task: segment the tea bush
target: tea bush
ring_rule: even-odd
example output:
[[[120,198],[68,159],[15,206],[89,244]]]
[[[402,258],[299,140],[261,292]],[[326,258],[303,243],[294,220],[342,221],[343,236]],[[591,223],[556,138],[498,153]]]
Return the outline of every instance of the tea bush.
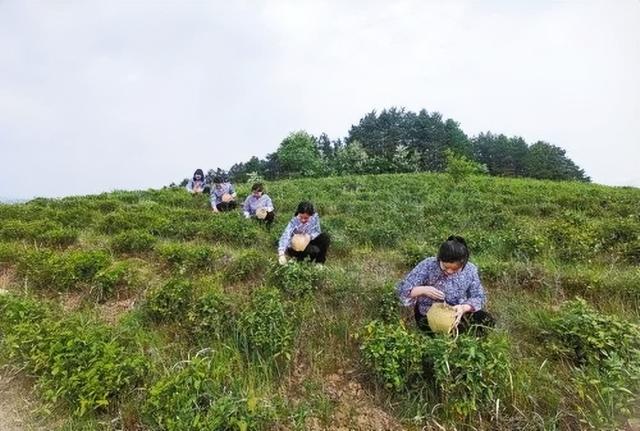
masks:
[[[389,324],[374,320],[367,324],[359,336],[361,343],[361,352],[363,361],[373,372],[375,377],[381,381],[386,387],[395,391],[402,391],[407,389],[413,384],[417,383],[423,374],[423,367],[424,341],[422,336],[408,331],[398,323]]]
[[[251,430],[265,429],[272,419],[272,409],[266,400],[258,398],[250,387],[240,380],[241,371],[228,349],[221,349],[208,356],[195,357],[177,367],[160,379],[150,388],[148,397],[143,410],[148,423],[151,427],[170,431]]]
[[[247,280],[253,278],[262,278],[263,274],[269,263],[269,258],[263,253],[252,249],[242,251],[227,263],[224,270],[224,277],[227,282],[234,283]]]
[[[224,259],[225,254],[219,249],[203,245],[194,244],[172,243],[166,243],[162,244],[158,244],[155,248],[156,253],[174,269],[183,274],[188,271],[197,271],[201,270],[208,271],[212,271],[218,262]]]
[[[12,362],[38,377],[37,382],[45,399],[50,402],[64,401],[70,405],[76,415],[81,416],[98,409],[103,409],[110,405],[113,399],[127,389],[131,389],[144,375],[146,368],[144,357],[116,335],[112,329],[96,321],[87,319],[80,315],[61,318],[57,315],[46,313],[26,300],[4,296],[0,301],[6,319],[7,309],[13,324],[3,325],[2,353]],[[24,320],[24,316],[29,316],[30,320]]]
[[[214,215],[207,221],[202,223],[200,238],[217,243],[226,243],[243,246],[255,245],[257,239],[263,237],[264,231],[257,223],[253,223],[241,216],[236,212],[229,212],[227,213],[219,213]]]
[[[113,250],[123,253],[134,253],[152,250],[156,242],[156,238],[152,235],[145,231],[137,230],[128,230],[118,234],[111,239],[111,246]]]
[[[445,410],[453,418],[459,420],[469,420],[477,413],[488,415],[497,409],[499,400],[505,405],[510,394],[511,380],[511,362],[509,354],[509,343],[506,337],[498,334],[492,334],[485,338],[477,338],[473,336],[462,335],[454,339],[440,336],[425,338],[424,349],[425,355],[433,363],[434,375]]]
[[[98,301],[102,301],[112,296],[122,290],[128,290],[136,287],[142,285],[142,280],[136,263],[129,261],[119,261],[114,263],[107,267],[97,272],[92,284],[92,288]]]
[[[242,331],[240,335],[245,342],[250,354],[258,354],[264,358],[274,358],[285,357],[289,360],[293,344],[294,328],[294,317],[284,302],[280,293],[277,289],[267,288],[260,288],[254,292],[247,307],[240,316],[239,325]]]
[[[231,299],[220,289],[213,289],[207,291],[195,298],[189,308],[187,319],[189,329],[195,336],[204,340],[214,338],[220,339],[225,337],[235,326],[236,317]]]
[[[147,292],[146,299],[146,307],[147,313],[152,320],[159,322],[169,322],[180,321],[186,316],[193,292],[193,287],[191,281],[180,279],[173,279],[164,284],[153,288]]]
[[[565,304],[555,318],[540,323],[545,330],[542,335],[547,342],[549,350],[555,355],[570,361],[574,368],[574,380],[580,400],[578,406],[583,415],[583,419],[591,426],[598,428],[614,425],[618,413],[629,415],[640,383],[640,327],[632,323],[599,313],[587,304],[585,300],[579,298]]]
[[[10,220],[3,223],[0,227],[0,240],[10,241],[23,240],[46,246],[51,246],[66,247],[76,242],[78,237],[78,231],[50,221],[36,221],[26,222],[19,220]]]
[[[319,270],[315,265],[304,262],[290,262],[286,265],[273,264],[270,269],[267,276],[267,282],[269,286],[276,287],[291,297],[299,297],[310,293],[316,290],[320,287],[322,278]]]

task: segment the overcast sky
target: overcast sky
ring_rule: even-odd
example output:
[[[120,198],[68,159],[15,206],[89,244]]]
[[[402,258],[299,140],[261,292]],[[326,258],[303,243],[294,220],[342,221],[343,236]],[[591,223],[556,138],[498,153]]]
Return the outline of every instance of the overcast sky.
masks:
[[[559,146],[599,184],[640,185],[640,1],[422,1],[173,1],[0,1],[0,197],[62,196],[125,189],[157,188],[191,175],[195,168],[229,167],[234,163],[273,152],[288,133],[303,129],[313,134],[328,133],[332,139],[342,137],[367,112],[395,106],[417,111],[423,108],[456,120],[470,137],[484,131],[521,136],[531,143],[541,139]]]

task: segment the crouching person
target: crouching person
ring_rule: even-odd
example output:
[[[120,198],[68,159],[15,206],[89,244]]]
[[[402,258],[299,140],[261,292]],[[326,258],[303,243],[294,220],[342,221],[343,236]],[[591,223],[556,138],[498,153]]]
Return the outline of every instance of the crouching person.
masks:
[[[480,280],[476,266],[468,261],[469,253],[465,240],[458,236],[450,236],[440,247],[437,257],[428,257],[417,265],[397,286],[396,291],[403,305],[413,307],[416,323],[419,329],[431,335],[435,332],[448,333],[457,329],[460,332],[470,332],[476,335],[483,335],[487,327],[493,327],[495,322],[492,316],[484,310],[486,295]]]
[[[287,257],[294,258],[298,261],[301,261],[308,257],[313,262],[324,264],[326,260],[326,256],[330,242],[329,236],[325,233],[321,232],[319,216],[315,211],[312,203],[304,201],[299,204],[293,218],[291,219],[280,238],[278,250],[279,262],[284,265],[287,261]]]
[[[225,181],[222,177],[218,176],[214,178],[214,184],[212,188],[210,197],[212,210],[214,213],[227,211],[231,211],[237,207],[236,197],[237,197],[234,186],[229,181]]]
[[[275,215],[274,208],[271,198],[264,192],[264,185],[261,183],[254,183],[251,189],[251,194],[246,199],[243,208],[245,218],[254,218],[265,223],[268,228],[270,228],[274,220]]]

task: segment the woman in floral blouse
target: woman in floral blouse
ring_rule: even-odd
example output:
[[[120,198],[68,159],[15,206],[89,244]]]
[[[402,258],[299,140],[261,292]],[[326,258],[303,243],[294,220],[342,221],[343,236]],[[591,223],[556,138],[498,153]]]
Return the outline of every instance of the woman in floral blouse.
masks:
[[[396,291],[403,305],[414,307],[415,318],[418,327],[425,332],[432,333],[425,316],[429,309],[435,302],[445,302],[455,308],[456,316],[455,324],[461,332],[472,328],[478,332],[483,332],[482,327],[492,327],[495,322],[491,315],[483,310],[486,300],[485,292],[479,277],[477,267],[468,261],[469,257],[469,251],[464,238],[457,236],[450,236],[440,247],[437,257],[429,257],[418,264],[397,286]]]

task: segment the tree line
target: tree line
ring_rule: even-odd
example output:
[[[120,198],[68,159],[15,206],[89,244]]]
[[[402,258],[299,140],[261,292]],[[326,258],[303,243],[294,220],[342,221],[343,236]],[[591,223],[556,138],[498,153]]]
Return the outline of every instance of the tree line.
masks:
[[[475,163],[490,175],[513,177],[527,177],[540,179],[590,181],[585,172],[567,157],[564,149],[543,141],[538,141],[530,145],[521,137],[486,132],[470,138],[464,133],[457,122],[451,119],[444,120],[439,112],[429,113],[424,109],[417,113],[393,107],[379,112],[373,111],[365,115],[357,125],[353,125],[344,139],[332,140],[324,133],[316,137],[304,131],[293,132],[282,141],[276,151],[261,159],[255,156],[244,162],[236,163],[227,171],[220,168],[209,171],[208,176],[225,175],[235,182],[245,182],[257,177],[272,180],[286,178],[336,176],[354,174],[401,173],[414,172],[444,172],[452,155]]]

